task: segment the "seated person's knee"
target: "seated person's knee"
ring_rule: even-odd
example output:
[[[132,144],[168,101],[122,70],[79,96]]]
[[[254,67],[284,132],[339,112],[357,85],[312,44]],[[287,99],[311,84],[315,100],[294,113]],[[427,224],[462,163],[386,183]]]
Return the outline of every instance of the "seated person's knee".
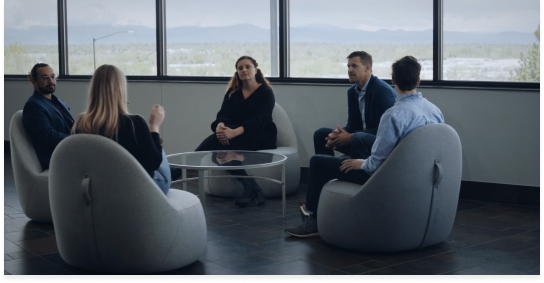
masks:
[[[322,138],[323,139],[327,137],[332,131],[332,129],[323,127],[319,129],[314,132],[314,139],[318,138]]]
[[[318,166],[320,164],[324,162],[328,162],[326,160],[329,158],[334,157],[327,155],[323,155],[319,154],[311,157],[310,162],[310,167],[314,166]]]
[[[353,144],[365,144],[366,142],[366,136],[367,134],[363,132],[357,132],[352,135],[351,142]]]

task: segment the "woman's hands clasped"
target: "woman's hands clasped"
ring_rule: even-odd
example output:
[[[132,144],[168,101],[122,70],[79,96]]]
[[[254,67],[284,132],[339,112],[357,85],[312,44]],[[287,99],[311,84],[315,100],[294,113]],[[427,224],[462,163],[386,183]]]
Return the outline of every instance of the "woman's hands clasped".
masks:
[[[230,145],[229,140],[243,133],[243,127],[239,127],[236,129],[232,129],[228,127],[225,126],[223,122],[221,122],[217,125],[216,132],[216,136],[221,144],[224,145]]]
[[[159,132],[159,128],[160,126],[163,122],[165,118],[165,113],[164,109],[160,104],[159,106],[158,104],[153,106],[151,112],[149,120],[150,131],[153,132]]]

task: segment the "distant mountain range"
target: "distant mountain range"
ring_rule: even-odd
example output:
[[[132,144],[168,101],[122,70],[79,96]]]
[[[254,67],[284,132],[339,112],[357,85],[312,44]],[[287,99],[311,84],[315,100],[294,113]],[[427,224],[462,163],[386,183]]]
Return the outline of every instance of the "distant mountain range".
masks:
[[[307,25],[290,29],[290,42],[371,44],[376,43],[399,44],[432,44],[432,30],[418,31],[390,30],[381,30],[373,32],[322,25]],[[257,43],[270,41],[269,30],[248,24],[219,27],[199,27],[193,26],[179,27],[167,29],[167,42],[172,43],[206,43],[239,42]],[[95,44],[155,43],[155,29],[141,26],[124,26],[120,27],[104,26],[68,26],[69,44],[91,44],[93,39],[119,31],[131,30],[135,33],[122,33],[99,40]],[[510,32],[484,33],[450,32],[445,31],[444,38],[444,44],[464,44],[468,43],[485,44],[531,44],[538,41],[533,33]],[[35,26],[28,29],[4,29],[4,45],[20,41],[24,44],[43,44],[50,45],[57,44],[57,27],[52,26],[48,27]]]

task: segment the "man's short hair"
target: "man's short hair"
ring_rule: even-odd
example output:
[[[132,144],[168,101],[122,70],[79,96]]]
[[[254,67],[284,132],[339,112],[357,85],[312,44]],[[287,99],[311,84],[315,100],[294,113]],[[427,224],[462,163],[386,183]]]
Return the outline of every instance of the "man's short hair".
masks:
[[[366,52],[364,51],[354,51],[346,58],[350,59],[356,57],[360,57],[360,60],[363,65],[370,64],[371,67],[372,65],[372,56]]]
[[[37,70],[38,68],[50,66],[48,64],[42,63],[38,63],[34,65],[32,69],[28,74],[28,79],[32,82],[37,80],[37,74],[38,76]]]
[[[416,58],[412,56],[405,56],[392,64],[392,77],[396,86],[402,91],[406,91],[414,89],[418,86],[418,80],[420,76],[421,66],[418,62]]]

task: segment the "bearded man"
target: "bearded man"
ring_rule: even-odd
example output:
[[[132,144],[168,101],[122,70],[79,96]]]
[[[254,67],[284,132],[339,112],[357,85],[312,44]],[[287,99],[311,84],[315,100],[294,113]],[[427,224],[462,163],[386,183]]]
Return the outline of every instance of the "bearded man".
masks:
[[[34,93],[25,104],[23,111],[23,123],[31,137],[38,158],[43,168],[48,169],[52,154],[56,146],[65,138],[69,136],[74,121],[69,108],[64,101],[54,95],[56,87],[56,77],[53,68],[46,64],[42,63],[37,63],[28,75],[29,80],[34,87]]]

